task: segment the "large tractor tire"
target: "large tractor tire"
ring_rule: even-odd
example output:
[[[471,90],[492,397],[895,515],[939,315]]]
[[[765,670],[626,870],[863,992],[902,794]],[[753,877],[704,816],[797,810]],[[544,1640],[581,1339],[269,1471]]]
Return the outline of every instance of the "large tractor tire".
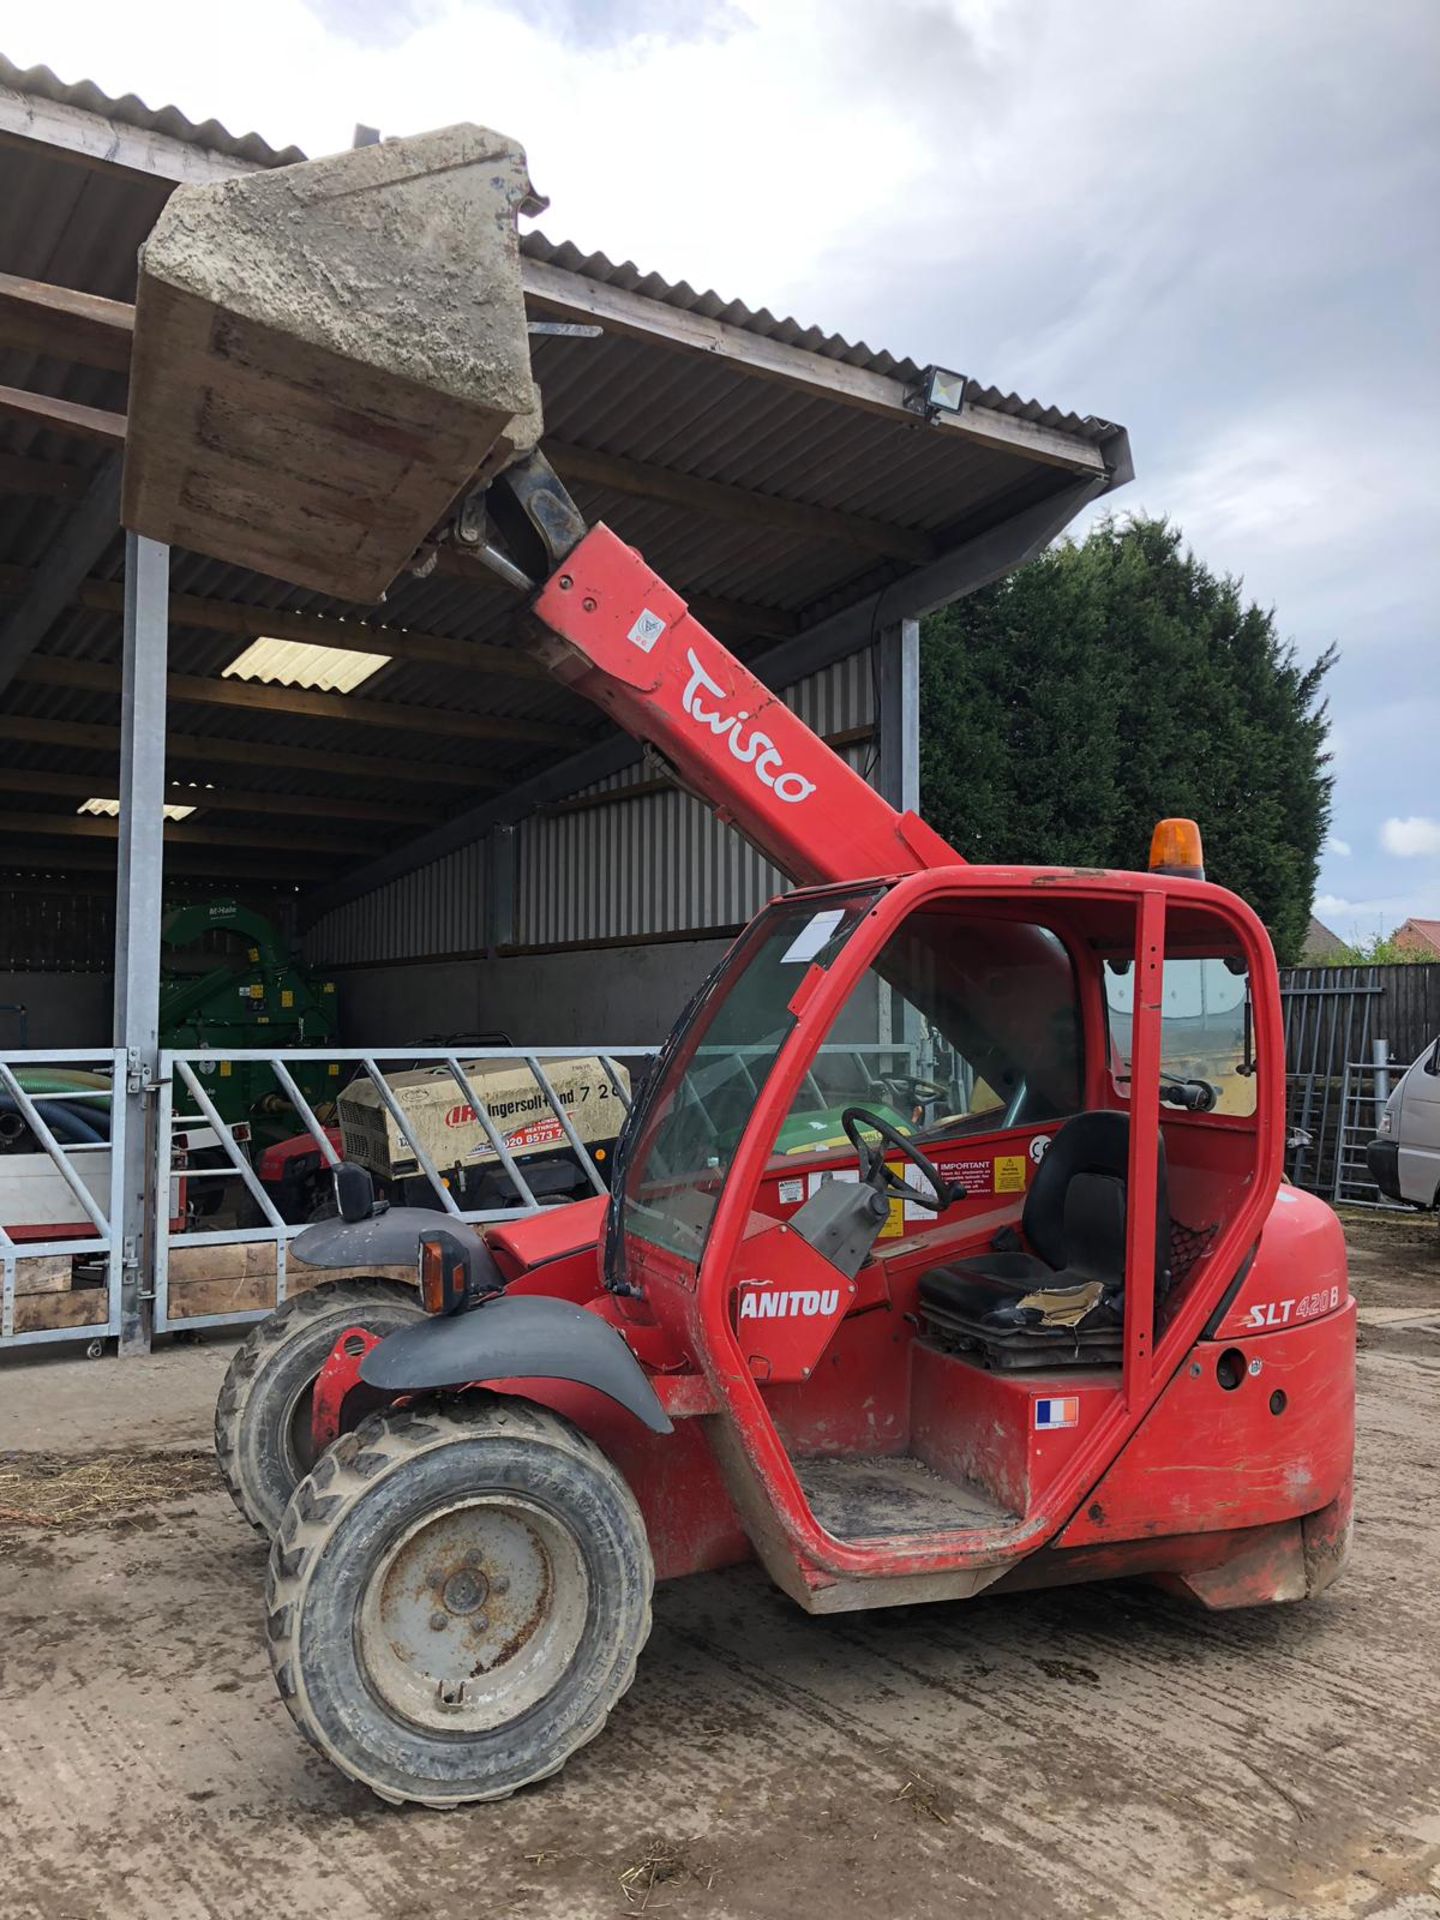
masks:
[[[373,1414],[328,1449],[296,1491],[271,1549],[267,1589],[270,1653],[281,1696],[300,1730],[337,1768],[387,1801],[440,1808],[499,1799],[555,1772],[598,1733],[628,1686],[650,1629],[653,1564],[643,1521],[625,1479],[597,1447],[567,1421],[519,1400],[479,1394]]]
[[[313,1387],[340,1334],[353,1326],[378,1335],[389,1334],[423,1315],[417,1295],[402,1284],[378,1279],[350,1279],[324,1283],[292,1297],[253,1329],[230,1363],[215,1409],[215,1448],[223,1478],[239,1510],[268,1541],[277,1531],[294,1488],[314,1464],[311,1417]]]

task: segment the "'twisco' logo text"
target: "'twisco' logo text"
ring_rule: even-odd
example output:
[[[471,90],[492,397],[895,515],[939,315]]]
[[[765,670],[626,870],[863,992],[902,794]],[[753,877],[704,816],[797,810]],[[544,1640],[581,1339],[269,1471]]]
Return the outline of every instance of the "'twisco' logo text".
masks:
[[[718,710],[707,711],[700,701],[701,692],[723,697],[725,689],[709,676],[691,649],[686,650],[692,674],[682,697],[683,710],[700,726],[708,727],[718,738],[727,739],[730,753],[743,764],[753,764],[756,777],[786,803],[799,803],[815,792],[817,784],[796,771],[783,771],[783,756],[767,733],[755,728],[744,738],[741,733],[750,716],[745,711],[727,717]]]

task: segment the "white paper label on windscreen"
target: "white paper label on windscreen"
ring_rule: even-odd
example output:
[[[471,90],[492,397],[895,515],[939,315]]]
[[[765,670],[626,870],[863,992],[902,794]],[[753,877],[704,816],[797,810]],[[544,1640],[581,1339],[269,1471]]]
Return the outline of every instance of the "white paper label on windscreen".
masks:
[[[818,912],[808,922],[781,957],[781,964],[810,963],[835,934],[844,916],[844,908]]]

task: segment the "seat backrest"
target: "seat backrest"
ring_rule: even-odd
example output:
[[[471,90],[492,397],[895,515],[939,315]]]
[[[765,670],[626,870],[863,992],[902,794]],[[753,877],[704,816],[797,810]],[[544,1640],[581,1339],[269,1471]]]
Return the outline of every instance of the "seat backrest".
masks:
[[[1118,1175],[1076,1171],[1064,1192],[1065,1272],[1073,1279],[1100,1280],[1111,1289],[1124,1286],[1128,1190],[1124,1179]]]
[[[1130,1130],[1129,1114],[1105,1110],[1078,1114],[1059,1129],[1042,1158],[1027,1194],[1022,1217],[1022,1231],[1029,1246],[1051,1266],[1059,1270],[1072,1263],[1066,1228],[1066,1193],[1076,1174],[1107,1176],[1124,1184],[1127,1179]],[[1169,1284],[1171,1234],[1164,1135],[1157,1141],[1156,1244],[1156,1298],[1162,1298]]]

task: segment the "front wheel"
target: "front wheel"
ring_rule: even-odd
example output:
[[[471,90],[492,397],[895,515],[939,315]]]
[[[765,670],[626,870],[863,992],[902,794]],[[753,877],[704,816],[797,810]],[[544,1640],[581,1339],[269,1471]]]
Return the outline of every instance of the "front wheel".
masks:
[[[625,1479],[593,1443],[567,1421],[519,1400],[478,1396],[374,1414],[331,1446],[297,1489],[272,1547],[267,1586],[271,1659],[282,1698],[304,1736],[341,1770],[388,1801],[442,1807],[499,1799],[554,1772],[596,1735],[629,1685],[650,1627],[653,1565],[643,1521]]]
[[[339,1336],[353,1326],[382,1337],[422,1317],[423,1310],[415,1291],[397,1282],[364,1278],[325,1282],[293,1296],[253,1329],[232,1359],[217,1401],[214,1429],[217,1458],[225,1483],[240,1511],[267,1540],[275,1534],[295,1486],[314,1464],[311,1422],[313,1388]]]

